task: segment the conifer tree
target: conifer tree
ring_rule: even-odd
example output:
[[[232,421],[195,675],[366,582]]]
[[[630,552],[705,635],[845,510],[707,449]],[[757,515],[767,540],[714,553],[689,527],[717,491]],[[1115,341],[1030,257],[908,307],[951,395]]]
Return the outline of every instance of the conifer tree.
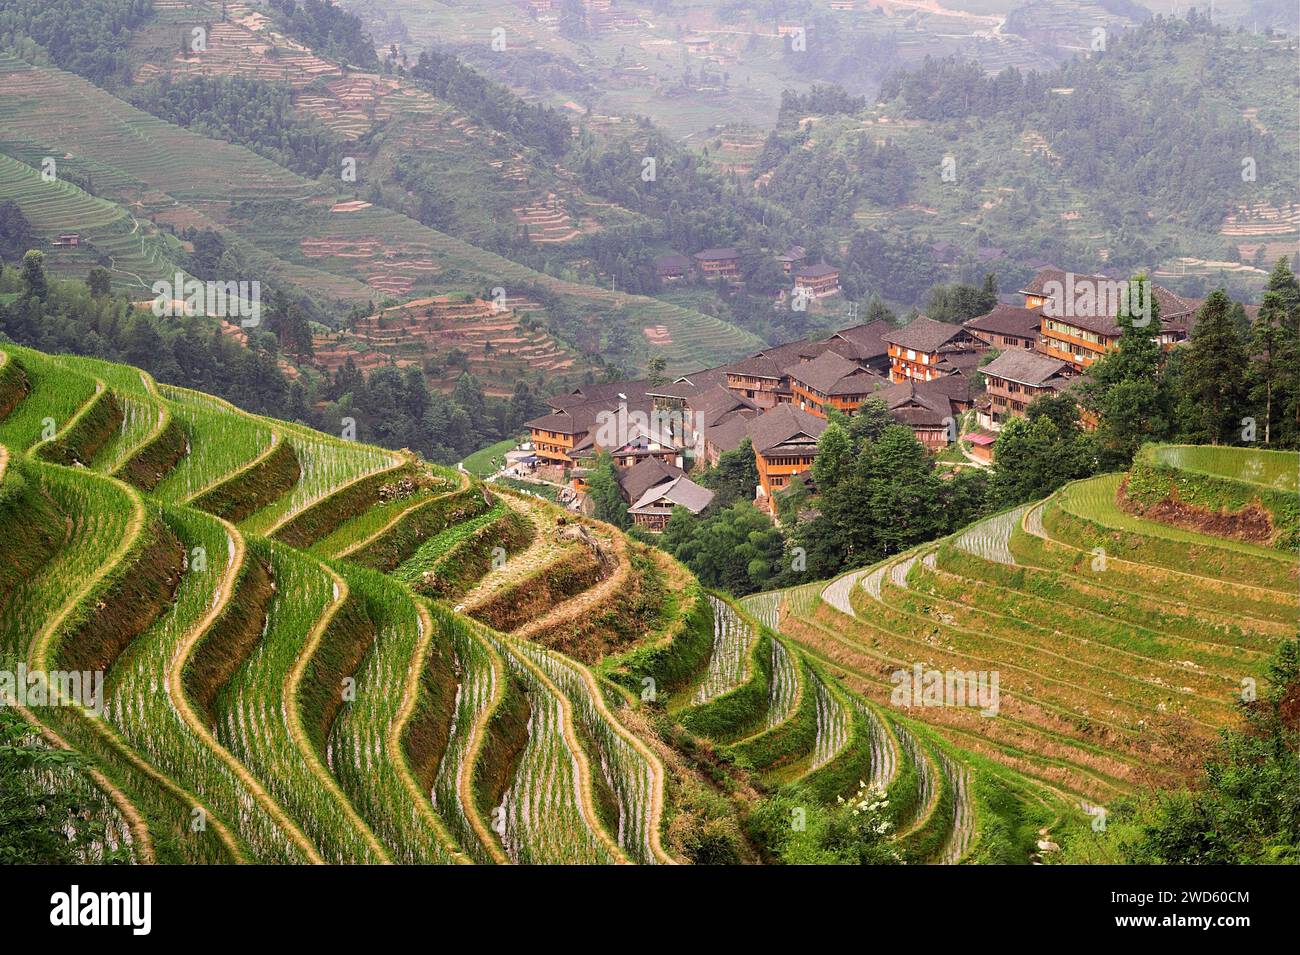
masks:
[[[1195,442],[1230,443],[1239,431],[1246,393],[1247,357],[1232,314],[1232,304],[1223,289],[1219,288],[1212,293],[1200,309],[1182,360],[1181,390],[1177,416],[1184,432]]]

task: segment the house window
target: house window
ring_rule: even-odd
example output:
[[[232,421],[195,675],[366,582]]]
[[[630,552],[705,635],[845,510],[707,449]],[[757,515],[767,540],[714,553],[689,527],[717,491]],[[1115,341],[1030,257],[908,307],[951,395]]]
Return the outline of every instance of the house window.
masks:
[[[915,361],[916,357],[916,352],[910,348],[906,353],[906,356],[909,361]]]

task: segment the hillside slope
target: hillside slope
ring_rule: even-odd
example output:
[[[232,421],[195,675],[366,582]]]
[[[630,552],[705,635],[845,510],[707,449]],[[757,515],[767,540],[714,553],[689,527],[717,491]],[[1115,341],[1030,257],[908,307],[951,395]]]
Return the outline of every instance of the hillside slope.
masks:
[[[83,698],[19,711],[43,734],[85,754],[94,770],[86,778],[115,809],[103,839],[125,840],[136,862],[536,863],[753,861],[787,857],[789,837],[760,822],[790,801],[832,813],[839,799],[874,791],[894,859],[918,863],[1028,862],[1043,832],[1138,785],[1179,779],[1184,749],[1234,720],[1232,698],[1294,624],[1296,563],[1286,551],[1158,524],[1120,509],[1113,475],[1091,480],[840,580],[735,601],[706,591],[676,562],[604,525],[425,462],[246,413],[196,392],[159,386],[137,369],[0,345],[0,530],[11,543],[0,566],[0,663],[105,672],[102,720]],[[998,670],[1002,693],[961,704],[900,706],[892,670]],[[1105,547],[1105,570],[1088,572],[1098,546]],[[1207,469],[1201,455],[1166,455]]]
[[[0,55],[0,73],[8,93],[0,109],[0,151],[11,160],[0,172],[0,190],[16,201],[44,239],[80,229],[81,222],[104,223],[87,232],[87,249],[51,250],[55,268],[80,269],[88,264],[87,252],[109,257],[116,281],[148,298],[152,282],[173,277],[181,251],[174,239],[160,238],[156,233],[192,227],[216,231],[256,278],[306,291],[327,312],[341,303],[358,305],[430,294],[481,294],[498,287],[517,295],[536,287],[551,295],[600,341],[612,326],[626,330],[630,361],[643,365],[651,350],[642,329],[667,328],[656,347],[671,369],[684,370],[717,364],[762,346],[756,336],[714,318],[664,302],[554,278],[427,227],[397,212],[359,200],[357,184],[306,179],[240,146],[208,138],[150,116],[76,76],[54,68],[30,66],[8,55]],[[54,156],[65,175],[93,183],[97,195],[90,198],[63,181],[37,182],[44,158]]]

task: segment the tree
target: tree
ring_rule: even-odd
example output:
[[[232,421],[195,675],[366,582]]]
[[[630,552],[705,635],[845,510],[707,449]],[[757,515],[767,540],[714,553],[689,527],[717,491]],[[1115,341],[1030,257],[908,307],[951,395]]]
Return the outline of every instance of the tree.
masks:
[[[818,487],[828,489],[837,485],[847,477],[852,457],[852,443],[848,432],[837,421],[832,421],[823,432],[817,441],[817,451],[812,468],[813,475]]]
[[[1263,440],[1266,446],[1271,443],[1273,421],[1275,417],[1275,395],[1279,390],[1283,367],[1280,362],[1286,316],[1286,309],[1282,295],[1269,289],[1265,293],[1250,333],[1250,352],[1254,357],[1248,369],[1248,394],[1253,403],[1262,407]]]
[[[860,405],[857,413],[848,419],[848,433],[856,448],[863,441],[874,441],[889,427],[895,423],[885,402],[878,398],[868,398]]]
[[[1004,426],[995,445],[995,462],[988,492],[994,507],[1004,507],[1046,497],[1069,481],[1090,475],[1095,469],[1096,452],[1092,438],[1082,431],[1073,402],[1066,396],[1049,396],[1032,401],[1025,418],[1014,418]]]
[[[1116,317],[1121,333],[1117,348],[1103,356],[1087,370],[1081,389],[1083,404],[1099,418],[1097,434],[1103,466],[1109,468],[1126,468],[1143,442],[1169,439],[1172,429],[1172,399],[1168,383],[1162,375],[1163,353],[1153,333],[1160,328],[1159,302],[1152,295],[1149,322],[1136,326],[1133,316],[1123,315]],[[1147,282],[1145,276],[1137,276],[1138,281]]]
[[[627,506],[622,497],[615,464],[612,457],[607,451],[600,452],[588,478],[588,496],[594,506],[594,517],[621,528],[627,528],[631,523],[627,511]]]
[[[85,758],[75,752],[41,745],[33,735],[32,728],[11,708],[0,704],[0,865],[74,864],[95,859],[95,853],[109,822],[101,808],[83,793],[92,791],[89,786],[82,790],[66,785],[66,775],[85,772]],[[129,861],[129,852],[118,850],[101,861]],[[41,781],[51,773],[56,781],[53,785]]]
[[[860,566],[939,535],[949,529],[944,481],[935,474],[933,460],[908,427],[891,424],[874,440],[863,440],[853,447],[847,468],[832,468],[843,473],[826,485],[818,481],[817,516],[795,528],[795,540],[806,552],[808,574],[827,577],[846,567]]]
[[[1178,418],[1186,435],[1193,441],[1217,444],[1231,441],[1239,429],[1246,396],[1247,357],[1232,314],[1232,304],[1223,289],[1219,288],[1211,294],[1199,311],[1190,339],[1181,357]]]
[[[667,380],[664,373],[666,368],[666,359],[660,355],[655,355],[649,359],[648,365],[649,377],[649,383],[652,385],[658,385],[663,383]]]
[[[711,506],[718,509],[724,509],[739,501],[753,502],[758,481],[757,463],[750,439],[746,438],[736,450],[721,453],[717,466],[703,472],[695,478],[696,483],[713,491],[715,496]]]
[[[91,295],[95,297],[105,296],[111,293],[111,277],[109,272],[101,267],[95,267],[88,272],[87,282]]]
[[[30,223],[14,200],[7,199],[0,203],[0,262],[13,263],[21,259],[26,252],[37,244],[38,240],[31,228]]]
[[[1276,363],[1277,372],[1273,379],[1272,398],[1278,414],[1280,443],[1287,447],[1300,446],[1300,283],[1285,258],[1281,258],[1270,275],[1260,315],[1267,304],[1270,318],[1276,321],[1274,336],[1277,356]]]
[[[767,516],[747,501],[741,501],[721,510],[710,509],[703,517],[694,517],[682,509],[676,509],[661,538],[660,545],[688,567],[705,586],[725,590],[739,596],[770,587],[781,574],[784,564],[785,539]]]
[[[26,252],[23,257],[22,276],[24,287],[28,296],[44,302],[48,296],[48,284],[44,268],[45,257],[43,252],[34,249]]]
[[[956,324],[986,314],[997,305],[996,277],[990,272],[986,276],[982,288],[958,283],[932,286],[924,310],[925,314],[934,320]]]

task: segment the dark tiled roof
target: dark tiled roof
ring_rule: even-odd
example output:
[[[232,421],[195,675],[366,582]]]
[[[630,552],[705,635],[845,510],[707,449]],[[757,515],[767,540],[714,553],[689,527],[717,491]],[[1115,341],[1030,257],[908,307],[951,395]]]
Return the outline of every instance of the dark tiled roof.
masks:
[[[987,314],[970,319],[964,323],[966,328],[980,332],[1029,338],[1037,338],[1039,331],[1042,315],[1040,310],[1011,305],[1000,304]]]
[[[820,264],[795,268],[793,273],[796,278],[819,278],[833,276],[838,276],[839,270],[825,263],[818,263]]]
[[[647,458],[619,474],[619,482],[627,500],[635,502],[651,488],[659,484],[669,481],[684,474],[683,471],[656,458]]]
[[[715,386],[693,396],[686,401],[695,415],[695,428],[700,429],[710,427],[717,423],[725,414],[741,409],[756,409],[758,405],[722,386]]]
[[[1029,295],[1041,296],[1046,294],[1044,290],[1048,282],[1065,282],[1066,272],[1054,265],[1046,265],[1039,269],[1030,281],[1020,292]],[[1090,276],[1096,278],[1104,278],[1104,276]]]
[[[652,396],[681,398],[685,399],[717,386],[726,386],[725,365],[680,376],[673,381],[646,387],[646,394]]]
[[[1185,298],[1153,282],[1150,290],[1159,307],[1162,326],[1189,329],[1194,322],[1195,313],[1201,302]],[[1116,321],[1114,315],[1048,315],[1072,325],[1108,337],[1118,336],[1122,330]],[[1071,274],[1054,266],[1049,266],[1038,271],[1022,293],[1040,296],[1048,295],[1047,287],[1049,283],[1058,283],[1063,292],[1068,293]],[[1124,279],[1113,279],[1105,275],[1073,273],[1072,280],[1075,286],[1088,282],[1109,283],[1128,280]],[[1044,314],[1048,314],[1053,307],[1045,303]]]
[[[597,417],[602,410],[607,410],[604,404],[596,401],[572,406],[531,420],[525,423],[524,427],[571,435],[582,434],[590,430],[596,423]]]
[[[547,402],[556,409],[565,409],[584,404],[605,401],[610,402],[612,407],[616,405],[620,393],[624,394],[630,402],[645,399],[648,380],[640,379],[581,385],[569,394],[551,397]]]
[[[985,374],[1023,384],[1041,387],[1048,386],[1051,379],[1060,375],[1070,367],[1067,363],[1032,351],[1016,349],[1003,352],[979,370]]]
[[[916,382],[917,388],[925,394],[942,395],[954,401],[966,403],[972,400],[970,379],[967,374],[957,372],[952,374],[944,375],[934,378],[927,382]]]
[[[775,379],[779,380],[783,376],[783,372],[772,359],[765,355],[759,354],[738,361],[726,366],[726,372],[740,376]]]
[[[955,337],[964,331],[963,327],[935,321],[924,316],[919,316],[904,328],[890,330],[881,336],[883,341],[920,352],[931,353],[936,352]]]
[[[687,272],[692,268],[692,259],[678,253],[672,253],[655,257],[652,263],[659,273]]]
[[[829,350],[829,344],[824,341],[812,341],[800,340],[766,348],[762,353],[773,359],[777,364],[783,368],[801,361],[809,360]]]
[[[883,389],[874,396],[884,401],[894,419],[899,422],[911,426],[939,426],[945,424],[945,418],[955,418],[949,396],[933,386],[933,382],[901,382]]]
[[[826,421],[811,414],[800,410],[787,403],[783,403],[767,411],[750,422],[749,433],[753,445],[758,452],[764,453],[800,435],[816,439],[828,425]]]
[[[737,414],[731,414],[718,424],[704,429],[705,442],[715,447],[721,452],[733,451],[740,447],[747,436],[750,423],[756,415],[744,416]]]
[[[749,357],[725,366],[726,372],[738,375],[779,379],[785,377],[788,368],[800,362],[817,356],[830,349],[830,343],[823,341],[817,342],[797,341],[767,348]]]
[[[971,350],[966,351],[940,351],[938,360],[934,366],[937,370],[952,372],[970,371],[975,368],[982,357],[981,353]]]
[[[787,369],[791,378],[824,395],[864,394],[872,390],[876,382],[884,379],[865,370],[855,362],[851,361],[832,351],[827,351],[811,361]]]
[[[853,346],[856,357],[861,361],[886,355],[889,349],[881,337],[887,332],[895,330],[895,326],[885,320],[878,320],[873,322],[849,327],[836,332],[831,339],[839,339]]]
[[[694,258],[698,261],[734,260],[739,259],[739,253],[733,248],[726,247],[724,248],[713,248],[705,249],[694,254]]]
[[[714,497],[714,492],[696,484],[683,474],[664,484],[653,485],[635,500],[630,509],[634,513],[654,513],[656,502],[663,501],[684,507],[694,514],[698,514],[705,509]]]

